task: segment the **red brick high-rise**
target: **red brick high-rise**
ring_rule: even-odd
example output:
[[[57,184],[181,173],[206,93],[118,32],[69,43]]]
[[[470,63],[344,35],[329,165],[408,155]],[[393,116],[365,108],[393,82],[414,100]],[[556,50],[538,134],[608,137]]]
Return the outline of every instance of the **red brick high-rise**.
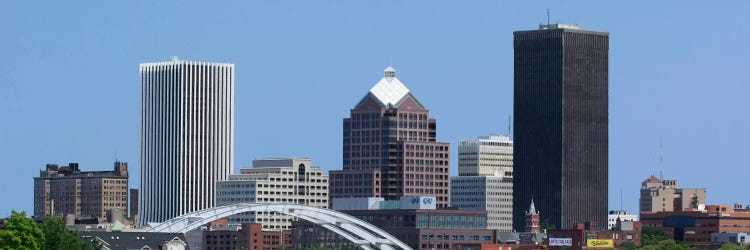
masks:
[[[411,94],[409,90],[396,76],[393,68],[388,66],[383,77],[351,111],[351,116],[343,120],[343,170],[330,171],[330,198],[345,197],[383,197],[387,200],[398,200],[402,196],[435,196],[437,208],[448,207],[449,199],[449,143],[436,142],[436,120],[429,118],[429,111]]]

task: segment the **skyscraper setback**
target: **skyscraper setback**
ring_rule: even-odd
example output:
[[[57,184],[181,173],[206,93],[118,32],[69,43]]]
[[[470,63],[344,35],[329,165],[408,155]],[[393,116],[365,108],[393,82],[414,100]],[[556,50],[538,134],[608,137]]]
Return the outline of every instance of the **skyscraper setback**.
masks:
[[[149,222],[160,222],[187,213],[215,206],[216,181],[227,179],[233,168],[234,140],[234,64],[183,61],[174,57],[172,61],[140,64],[141,88],[141,172],[138,215],[138,224],[142,225]]]
[[[411,94],[409,90],[396,76],[395,69],[388,66],[383,77],[351,111],[351,117],[343,120],[343,170],[330,171],[331,198],[356,197],[383,197],[387,200],[398,200],[403,196],[435,196],[438,208],[448,206],[449,180],[449,143],[436,142],[436,119],[429,119],[429,111]]]
[[[608,193],[608,33],[583,30],[574,25],[552,24],[540,26],[540,30],[520,31],[514,32],[514,203],[514,228],[522,231],[524,227],[524,207],[531,203],[532,198],[541,212],[541,219],[562,228],[570,227],[576,222],[594,221],[603,227],[607,225]]]

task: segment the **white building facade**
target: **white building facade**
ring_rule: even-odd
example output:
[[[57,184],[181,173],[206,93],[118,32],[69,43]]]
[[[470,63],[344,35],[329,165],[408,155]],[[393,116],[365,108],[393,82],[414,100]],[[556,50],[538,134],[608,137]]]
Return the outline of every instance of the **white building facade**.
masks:
[[[304,205],[321,208],[328,208],[329,201],[328,176],[323,174],[323,170],[318,167],[313,167],[310,159],[302,158],[283,158],[279,159],[265,159],[253,160],[253,168],[242,168],[240,174],[231,174],[227,180],[217,182],[217,206],[239,203],[280,203]],[[274,213],[247,213],[228,217],[230,224],[253,223],[263,223],[263,230],[285,230],[290,229],[293,217]]]
[[[141,110],[140,187],[138,224],[142,225],[149,222],[161,222],[183,214],[216,206],[215,191],[215,182],[227,179],[233,168],[234,144],[234,64],[185,61],[180,60],[174,57],[172,61],[140,64],[141,97]]]
[[[475,139],[462,140],[459,144],[459,166],[458,170],[459,176],[468,176],[483,175],[502,176],[513,177],[513,141],[507,136],[492,135],[490,136],[482,136]]]
[[[513,186],[513,142],[509,137],[496,135],[489,136],[482,136],[474,139],[462,140],[459,144],[459,176],[450,177],[451,206],[461,209],[487,211],[487,229],[495,229],[501,232],[512,232]]]
[[[465,210],[470,210],[487,211],[487,228],[497,230],[500,232],[512,232],[513,200],[513,180],[511,177],[493,176],[481,176],[455,176],[450,178],[451,196],[451,201],[450,206]]]
[[[608,229],[611,229],[610,230],[615,228],[618,220],[623,221],[638,221],[638,216],[634,214],[631,214],[624,210],[618,210],[614,211],[609,211],[608,218]]]

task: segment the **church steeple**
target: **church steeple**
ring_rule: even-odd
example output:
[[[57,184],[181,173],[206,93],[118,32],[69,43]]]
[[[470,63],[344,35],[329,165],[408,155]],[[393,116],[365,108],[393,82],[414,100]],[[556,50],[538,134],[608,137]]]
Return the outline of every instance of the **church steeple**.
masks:
[[[530,206],[528,212],[527,210],[527,214],[538,214],[538,212],[535,208],[535,207],[534,203],[533,198],[532,198]]]
[[[529,209],[526,213],[525,218],[525,231],[528,232],[532,232],[537,233],[541,232],[540,217],[539,212],[535,207],[534,203],[532,198],[532,200]]]

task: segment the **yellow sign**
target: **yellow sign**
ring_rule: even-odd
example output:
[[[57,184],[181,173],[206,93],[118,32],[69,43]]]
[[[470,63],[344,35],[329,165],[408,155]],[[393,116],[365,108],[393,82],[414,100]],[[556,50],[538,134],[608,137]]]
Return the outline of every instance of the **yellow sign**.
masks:
[[[614,248],[614,243],[612,239],[590,239],[588,240],[587,241],[587,247],[590,248]]]

